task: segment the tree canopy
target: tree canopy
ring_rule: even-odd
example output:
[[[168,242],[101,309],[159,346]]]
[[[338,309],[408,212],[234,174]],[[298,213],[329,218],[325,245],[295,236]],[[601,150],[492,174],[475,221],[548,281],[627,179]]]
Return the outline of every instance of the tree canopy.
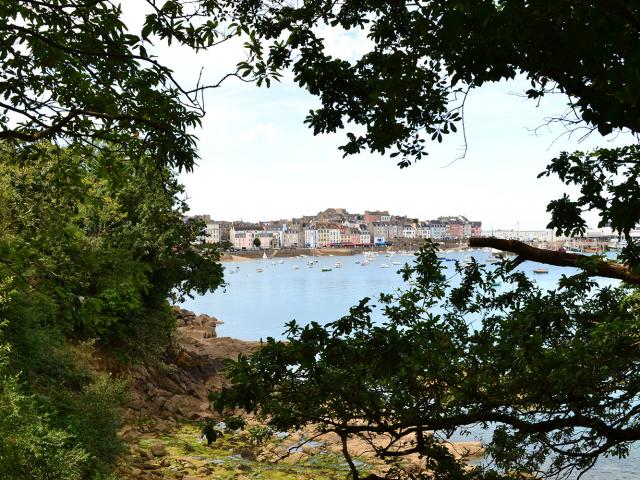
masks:
[[[536,102],[555,92],[567,96],[567,109],[555,119],[569,129],[584,128],[604,134],[623,130],[638,134],[640,7],[620,0],[587,1],[513,0],[394,2],[370,0],[280,2],[275,0],[144,1],[148,13],[140,33],[127,31],[119,4],[108,0],[19,0],[0,4],[0,135],[1,313],[4,320],[0,349],[2,428],[16,428],[27,433],[1,445],[0,459],[28,472],[28,450],[45,428],[61,449],[43,447],[41,471],[65,462],[68,471],[52,473],[62,478],[78,478],[92,470],[87,458],[112,459],[115,449],[100,453],[84,451],[100,432],[112,439],[113,423],[93,432],[80,428],[76,417],[64,414],[66,405],[101,405],[87,393],[91,382],[64,359],[44,361],[63,350],[64,339],[100,338],[101,344],[115,346],[171,331],[166,297],[215,288],[222,280],[216,250],[197,254],[192,247],[200,226],[182,222],[183,205],[173,169],[191,169],[197,158],[194,131],[204,113],[201,93],[232,76],[266,84],[291,68],[298,83],[322,102],[305,120],[316,134],[348,130],[344,155],[366,151],[391,154],[403,168],[428,154],[428,144],[464,130],[464,101],[469,90],[524,74],[532,85],[524,94]],[[555,290],[543,292],[506,263],[496,272],[509,288],[499,293],[490,284],[496,276],[472,264],[457,287],[443,279],[434,251],[428,247],[402,273],[408,285],[402,293],[380,296],[386,319],[380,326],[371,321],[369,300],[363,300],[345,317],[327,326],[288,324],[289,342],[269,341],[254,357],[241,359],[228,373],[232,384],[215,400],[218,409],[240,406],[264,415],[277,428],[293,428],[310,422],[344,437],[382,435],[392,444],[376,444],[377,454],[389,460],[413,451],[427,457],[427,475],[448,478],[491,476],[495,473],[465,468],[442,448],[443,435],[474,422],[495,427],[489,451],[498,468],[494,475],[515,476],[585,470],[601,455],[625,455],[638,436],[638,291],[628,286],[600,289],[589,278],[597,269],[596,261],[579,260],[586,273],[563,279]],[[578,199],[566,196],[550,204],[551,228],[576,235],[584,231],[583,211],[590,210],[625,236],[624,267],[636,276],[640,267],[639,247],[629,233],[640,221],[637,144],[620,148],[560,154],[544,173],[580,187]],[[197,49],[209,49],[239,34],[246,37],[248,58],[219,81],[184,87],[148,50],[151,41],[176,42]],[[326,55],[321,27],[366,30],[373,47],[360,58],[351,61]],[[19,377],[23,370],[43,400],[34,405]]]
[[[460,286],[443,278],[432,247],[422,250],[415,264],[401,271],[408,286],[396,295],[381,294],[384,324],[371,322],[370,299],[364,299],[343,318],[325,326],[287,324],[286,343],[270,339],[260,351],[230,367],[228,388],[212,397],[217,409],[240,407],[262,415],[277,428],[296,428],[311,422],[344,438],[357,436],[369,441],[378,455],[391,460],[415,452],[427,457],[426,479],[483,476],[567,475],[588,469],[602,455],[627,456],[631,443],[639,440],[638,321],[636,278],[640,269],[637,240],[629,234],[640,222],[637,145],[600,149],[590,152],[562,152],[541,175],[556,175],[566,184],[579,186],[577,199],[567,195],[549,204],[550,228],[575,236],[585,232],[584,211],[598,212],[601,226],[609,225],[627,240],[618,266],[603,268],[601,258],[569,257],[558,252],[531,252],[513,243],[519,258],[491,273],[474,264],[463,271]],[[346,156],[368,149],[400,158],[400,168],[426,156],[430,141],[442,142],[447,135],[464,130],[464,101],[469,90],[524,74],[531,84],[525,95],[536,102],[553,93],[567,97],[567,109],[554,119],[567,128],[607,134],[624,131],[638,135],[638,108],[640,8],[631,2],[531,2],[510,0],[470,2],[398,2],[325,1],[292,3],[239,0],[242,22],[254,30],[256,56],[244,68],[248,71],[291,68],[299,85],[318,97],[322,105],[305,119],[315,134],[347,130],[347,141],[341,148]],[[465,469],[443,450],[443,440],[455,430],[477,423],[493,429],[488,451],[496,469]],[[584,273],[562,279],[554,290],[542,291],[513,268],[535,255],[554,264],[579,266]],[[366,31],[373,47],[354,61],[325,54],[322,27]],[[600,288],[588,277],[614,271],[624,281],[619,288]],[[491,287],[497,275],[505,283],[504,291]],[[504,246],[488,238],[481,246]],[[372,440],[382,434],[388,443]]]

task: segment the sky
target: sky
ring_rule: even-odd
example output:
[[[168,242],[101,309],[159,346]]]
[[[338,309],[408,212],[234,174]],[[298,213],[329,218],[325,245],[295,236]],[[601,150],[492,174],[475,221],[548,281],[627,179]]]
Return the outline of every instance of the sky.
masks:
[[[553,178],[535,178],[560,151],[587,150],[598,146],[623,144],[628,138],[622,136],[603,138],[596,133],[579,143],[580,132],[568,136],[560,125],[545,126],[548,117],[560,115],[566,108],[566,98],[560,95],[544,98],[540,105],[521,96],[529,85],[524,78],[485,86],[470,92],[465,108],[467,154],[459,159],[464,143],[461,133],[445,136],[442,144],[434,143],[429,149],[430,155],[406,169],[399,169],[396,159],[376,154],[364,153],[344,158],[338,148],[345,140],[345,132],[316,136],[303,123],[308,111],[318,105],[317,100],[294,83],[291,74],[286,73],[281,82],[264,89],[232,79],[205,94],[206,113],[201,130],[196,130],[200,159],[193,172],[179,174],[185,186],[191,214],[209,214],[213,219],[254,221],[287,218],[313,214],[330,207],[356,212],[383,210],[424,220],[447,215],[463,215],[483,222],[483,229],[543,229],[550,219],[545,207],[549,201],[572,191]],[[181,83],[194,85],[202,67],[204,79],[214,82],[244,58],[241,43],[235,41],[198,54],[182,47],[158,45],[153,49],[160,61],[172,68]],[[357,58],[371,46],[365,33],[322,29],[328,52],[347,60]],[[144,17],[128,3],[124,19],[131,29],[136,29]],[[597,217],[587,217],[592,227],[597,223]]]

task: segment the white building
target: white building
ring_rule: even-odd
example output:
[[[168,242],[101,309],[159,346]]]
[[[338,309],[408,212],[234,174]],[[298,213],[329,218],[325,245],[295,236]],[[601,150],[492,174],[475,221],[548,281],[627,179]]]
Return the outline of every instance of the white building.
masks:
[[[417,238],[417,232],[416,228],[412,225],[404,225],[402,229],[402,237],[405,238],[409,239],[413,239]]]
[[[431,234],[431,238],[435,240],[440,240],[444,239],[447,235],[447,225],[443,222],[435,221],[431,221],[429,224]]]
[[[317,231],[315,228],[309,227],[304,229],[304,243],[306,247],[311,248],[317,248],[318,245],[317,240]]]
[[[204,238],[203,239],[204,243],[219,243],[221,240],[221,231],[219,223],[211,222],[207,222],[205,226]]]

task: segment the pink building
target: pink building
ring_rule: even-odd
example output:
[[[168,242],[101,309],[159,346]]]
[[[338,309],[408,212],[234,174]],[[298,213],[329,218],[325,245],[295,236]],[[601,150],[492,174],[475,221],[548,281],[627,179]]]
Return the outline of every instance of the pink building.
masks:
[[[452,238],[464,238],[464,224],[456,222],[448,222],[447,225],[447,237]]]
[[[471,222],[471,229],[470,236],[473,237],[477,237],[481,236],[481,222],[477,221],[473,221],[475,222]]]
[[[260,248],[273,248],[277,242],[277,238],[274,237],[274,232],[264,230],[255,228],[237,228],[239,229],[232,228],[230,231],[230,240],[236,250],[251,250],[256,248],[254,241],[257,237],[260,241]]]

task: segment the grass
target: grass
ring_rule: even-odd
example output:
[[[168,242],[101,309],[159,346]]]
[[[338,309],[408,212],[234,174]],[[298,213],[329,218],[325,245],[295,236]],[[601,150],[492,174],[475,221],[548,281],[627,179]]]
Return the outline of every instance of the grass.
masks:
[[[307,454],[295,453],[280,461],[272,461],[275,456],[271,453],[275,448],[281,452],[286,450],[285,439],[273,438],[264,445],[258,446],[252,443],[246,431],[226,434],[208,446],[200,437],[200,424],[184,423],[169,435],[144,434],[137,444],[143,450],[150,450],[152,445],[160,443],[164,445],[167,451],[167,456],[152,460],[161,464],[163,478],[173,478],[183,475],[189,475],[204,479],[218,479],[222,480],[241,479],[286,480],[324,480],[346,478],[349,471],[346,463],[341,455],[322,449],[322,445]],[[375,467],[370,459],[358,458],[359,463],[363,476]]]

